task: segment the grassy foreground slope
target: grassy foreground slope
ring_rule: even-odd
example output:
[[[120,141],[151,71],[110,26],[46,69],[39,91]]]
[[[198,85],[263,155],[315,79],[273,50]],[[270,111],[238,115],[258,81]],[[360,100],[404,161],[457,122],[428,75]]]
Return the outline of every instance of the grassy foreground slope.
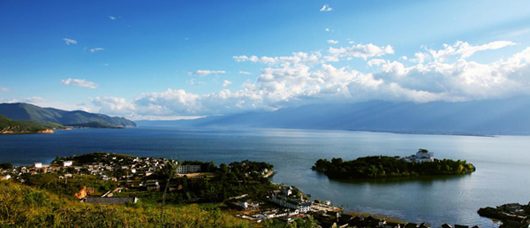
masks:
[[[71,199],[63,198],[49,192],[6,181],[0,181],[0,227],[14,226],[20,227],[137,227],[253,227],[255,224],[234,217],[221,211],[217,208],[209,210],[200,208],[196,203],[184,206],[166,205],[164,211],[165,217],[163,224],[160,220],[161,210],[159,206],[151,204],[117,205],[100,205],[81,203]]]

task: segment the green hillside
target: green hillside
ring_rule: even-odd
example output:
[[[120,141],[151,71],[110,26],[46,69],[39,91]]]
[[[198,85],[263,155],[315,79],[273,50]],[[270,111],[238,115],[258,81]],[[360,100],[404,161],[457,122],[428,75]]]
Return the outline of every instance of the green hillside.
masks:
[[[143,204],[140,198],[140,203],[132,205],[110,205],[81,203],[73,197],[60,196],[44,190],[40,190],[30,187],[6,181],[0,181],[0,227],[253,227],[257,225],[244,220],[238,219],[218,209],[203,209],[197,204],[181,206],[175,205],[166,205],[164,212],[166,220],[161,220],[161,207],[157,204]]]
[[[19,122],[35,125],[42,128],[49,129],[54,129],[52,130],[59,129],[67,129],[67,127],[57,123],[40,121],[36,120],[19,120]]]
[[[28,122],[19,121],[15,121],[11,119],[4,116],[0,115],[0,134],[16,134],[33,133],[37,133],[41,131],[48,129]]]
[[[66,126],[101,128],[118,127],[116,128],[125,127],[136,127],[136,123],[127,119],[119,117],[112,117],[105,115],[92,113],[81,111],[67,111],[51,108],[42,108],[34,105],[23,103],[4,103],[0,105],[0,115],[3,115],[14,120],[30,120],[57,123]]]

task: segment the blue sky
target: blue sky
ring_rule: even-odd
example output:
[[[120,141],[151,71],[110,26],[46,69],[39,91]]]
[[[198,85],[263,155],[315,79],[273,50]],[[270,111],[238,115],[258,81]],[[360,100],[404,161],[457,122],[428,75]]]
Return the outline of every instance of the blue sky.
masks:
[[[372,100],[388,100],[422,102],[441,101],[454,102],[482,99],[495,99],[528,94],[530,86],[530,2],[526,1],[330,1],[57,1],[35,1],[4,0],[0,4],[0,102],[29,102],[37,105],[71,110],[78,109],[138,119],[172,119],[225,114],[256,110],[271,110],[313,103],[339,102],[350,103]]]

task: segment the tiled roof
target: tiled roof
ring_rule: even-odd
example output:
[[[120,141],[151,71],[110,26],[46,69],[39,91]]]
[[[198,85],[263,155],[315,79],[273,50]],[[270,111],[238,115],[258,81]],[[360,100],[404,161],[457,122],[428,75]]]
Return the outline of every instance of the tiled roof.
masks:
[[[91,197],[87,197],[85,200],[86,203],[105,204],[124,204],[128,202],[135,202],[135,198],[133,197]]]

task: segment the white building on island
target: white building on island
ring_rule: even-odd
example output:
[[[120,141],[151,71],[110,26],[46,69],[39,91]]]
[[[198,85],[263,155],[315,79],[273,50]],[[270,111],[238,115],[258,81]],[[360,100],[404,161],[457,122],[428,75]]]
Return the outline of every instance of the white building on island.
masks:
[[[417,153],[416,154],[416,162],[430,162],[434,161],[434,154],[425,149],[419,149]]]
[[[409,156],[401,158],[403,160],[407,162],[420,162],[418,163],[425,162],[433,162],[434,160],[434,153],[428,151],[428,150],[420,148],[416,154],[414,155]]]

